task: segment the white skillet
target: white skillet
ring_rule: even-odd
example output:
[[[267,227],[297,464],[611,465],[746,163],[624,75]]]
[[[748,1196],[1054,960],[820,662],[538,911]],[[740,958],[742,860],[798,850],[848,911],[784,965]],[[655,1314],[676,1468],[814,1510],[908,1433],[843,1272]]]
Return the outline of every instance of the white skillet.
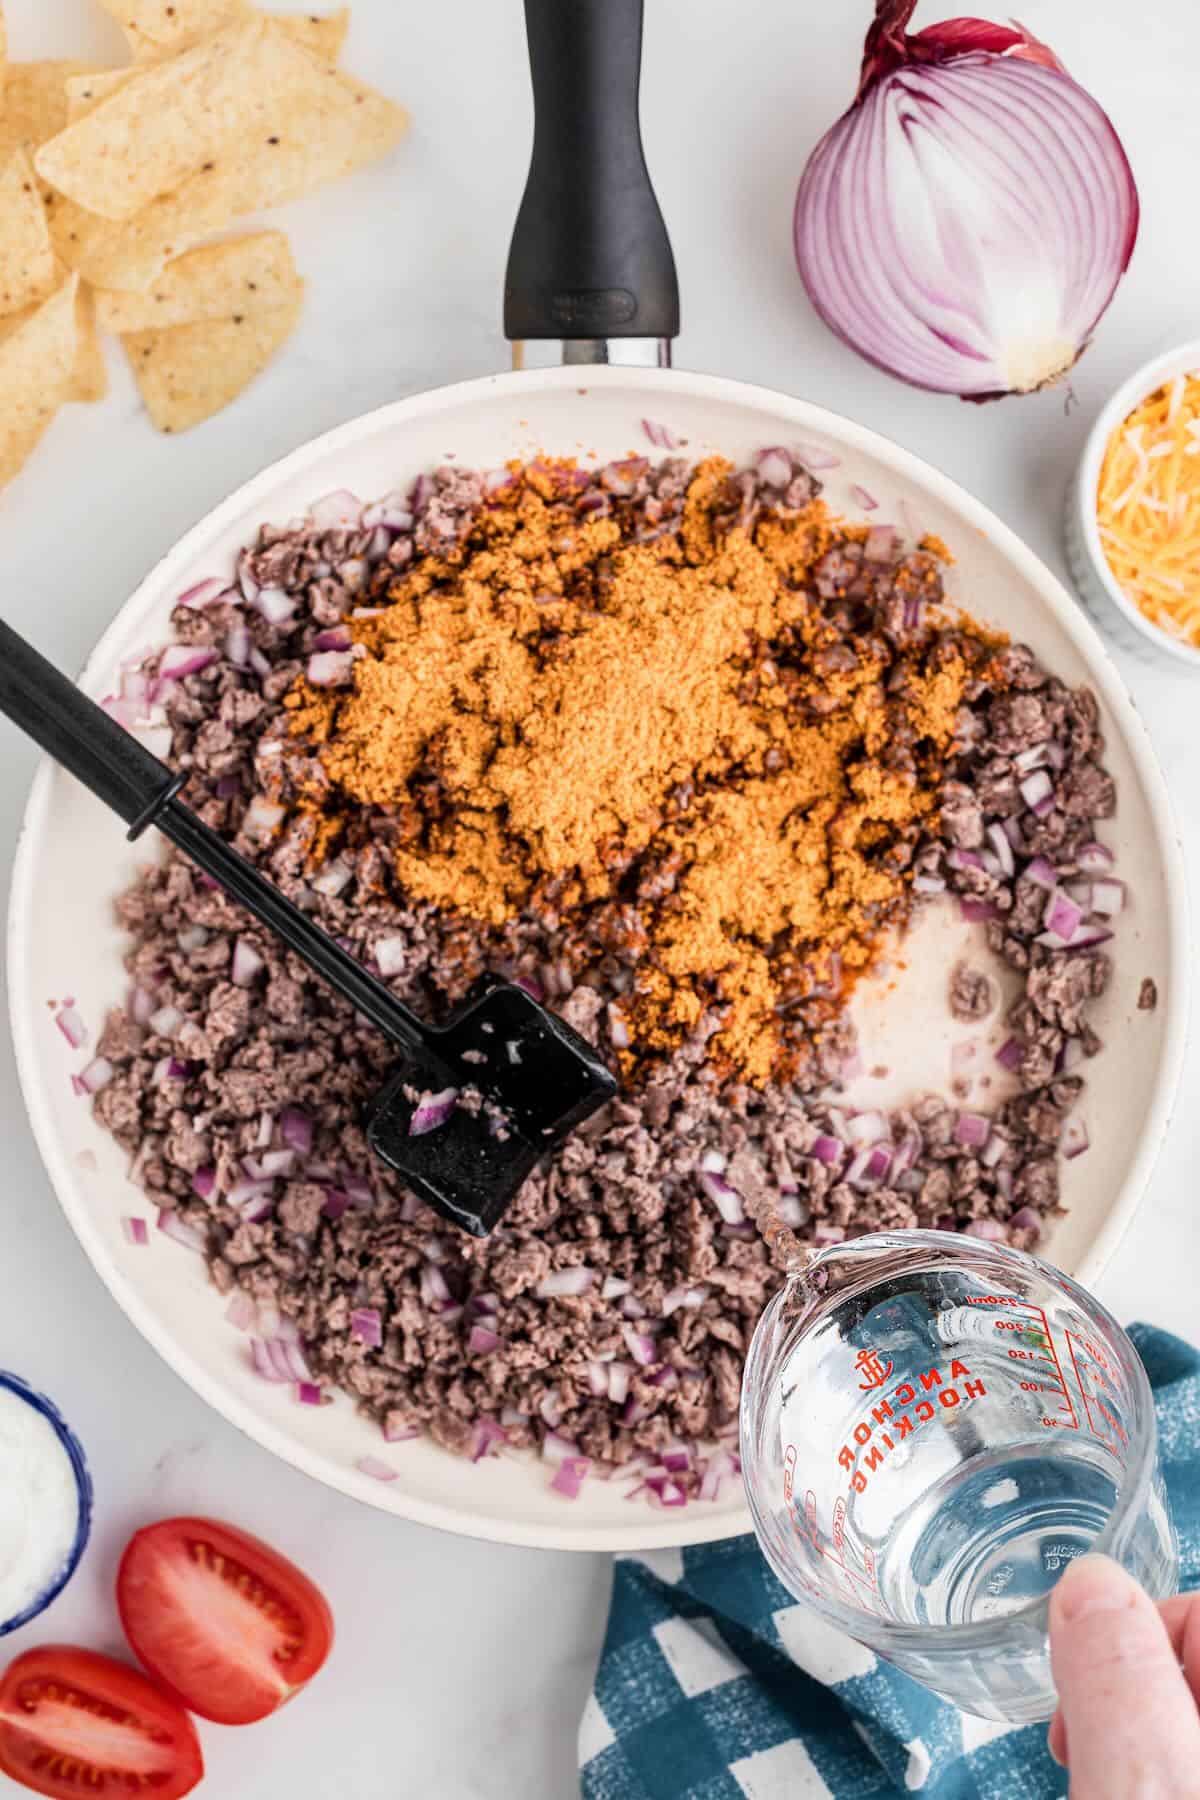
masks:
[[[566,351],[576,365],[476,380],[388,405],[308,444],[247,483],[186,535],[123,606],[91,656],[81,683],[96,698],[111,690],[121,659],[169,637],[173,600],[197,579],[230,572],[234,555],[264,520],[285,521],[335,487],[375,497],[449,458],[484,469],[542,452],[606,459],[647,448],[643,420],[666,423],[692,458],[718,451],[739,463],[771,443],[812,446],[839,461],[821,473],[834,509],[856,515],[851,483],[878,499],[871,519],[938,533],[956,555],[949,588],[978,618],[1027,642],[1065,681],[1090,683],[1099,696],[1120,812],[1105,832],[1134,896],[1117,932],[1115,981],[1094,1015],[1107,1050],[1088,1067],[1091,1151],[1065,1166],[1064,1198],[1069,1210],[1042,1249],[1086,1285],[1094,1283],[1130,1222],[1154,1165],[1179,1075],[1188,1000],[1183,868],[1165,790],[1148,738],[1095,631],[1057,580],[1008,528],[945,476],[885,439],[805,401],[731,381],[651,367],[583,366],[584,358],[657,357],[657,340],[673,336],[674,270],[636,142],[636,92],[642,0],[526,0],[538,109],[538,145],[509,272],[507,314],[511,337],[577,335]],[[174,1369],[220,1413],[274,1453],[328,1485],[398,1516],[483,1538],[536,1547],[615,1550],[701,1542],[750,1529],[740,1489],[714,1503],[658,1512],[594,1479],[573,1504],[549,1492],[545,1466],[502,1457],[473,1466],[420,1441],[388,1448],[347,1402],[309,1409],[257,1377],[200,1260],[153,1230],[148,1249],[125,1243],[121,1216],[147,1211],[122,1154],[71,1090],[69,1075],[82,1064],[55,1027],[47,1001],[72,994],[93,1031],[127,987],[112,903],[150,851],[126,847],[111,815],[61,771],[43,763],[34,782],[14,869],[8,940],[10,1011],[20,1077],[33,1128],[54,1187],[80,1242],[120,1307]],[[883,1042],[891,1077],[863,1090],[882,1100],[946,1083],[954,1033],[944,1002],[946,962],[966,928],[948,919],[920,932],[910,972],[887,1006],[868,996],[859,1008],[868,1066]],[[356,1470],[364,1454],[390,1461],[398,1477],[385,1484]],[[1138,1010],[1143,977],[1157,983],[1158,1008]],[[554,266],[556,282],[537,282],[536,271]]]

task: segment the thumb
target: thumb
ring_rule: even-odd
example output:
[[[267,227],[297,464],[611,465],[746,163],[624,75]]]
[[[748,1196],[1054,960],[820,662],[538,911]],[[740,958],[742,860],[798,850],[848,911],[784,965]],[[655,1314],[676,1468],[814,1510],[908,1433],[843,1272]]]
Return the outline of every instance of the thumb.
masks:
[[[1200,1795],[1200,1718],[1155,1605],[1128,1574],[1108,1558],[1090,1554],[1072,1563],[1052,1594],[1049,1611],[1051,1658],[1067,1740],[1072,1795],[1081,1800],[1167,1800],[1196,1800]]]

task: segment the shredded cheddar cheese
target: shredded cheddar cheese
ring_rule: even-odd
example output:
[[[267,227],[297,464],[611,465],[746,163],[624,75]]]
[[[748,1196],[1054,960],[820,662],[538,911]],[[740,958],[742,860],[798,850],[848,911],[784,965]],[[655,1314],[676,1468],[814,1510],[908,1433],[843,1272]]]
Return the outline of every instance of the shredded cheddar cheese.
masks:
[[[1100,535],[1111,571],[1127,596],[1149,620],[1168,633],[1200,649],[1200,369],[1177,377],[1149,395],[1111,435],[1106,450],[1097,490],[1097,516]]]

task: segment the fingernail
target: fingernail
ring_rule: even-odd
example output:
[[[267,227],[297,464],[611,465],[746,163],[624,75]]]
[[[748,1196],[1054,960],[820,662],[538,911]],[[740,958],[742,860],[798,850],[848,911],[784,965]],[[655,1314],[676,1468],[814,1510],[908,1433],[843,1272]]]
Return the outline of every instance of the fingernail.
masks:
[[[1066,1764],[1056,1751],[1053,1740],[1048,1738],[1047,1743],[1047,1750],[1053,1762],[1061,1768],[1066,1768]]]
[[[1071,1563],[1055,1590],[1053,1598],[1055,1609],[1064,1620],[1075,1621],[1094,1615],[1129,1610],[1137,1591],[1132,1579],[1121,1567],[1106,1556],[1089,1553]]]

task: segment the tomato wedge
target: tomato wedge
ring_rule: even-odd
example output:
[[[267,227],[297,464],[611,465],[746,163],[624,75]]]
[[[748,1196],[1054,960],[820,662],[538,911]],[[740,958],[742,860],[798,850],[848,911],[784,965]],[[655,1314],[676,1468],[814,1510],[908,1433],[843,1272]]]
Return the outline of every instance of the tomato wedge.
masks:
[[[176,1800],[192,1791],[205,1773],[195,1727],[176,1701],[155,1687],[138,1669],[101,1654],[69,1646],[48,1646],[26,1652],[10,1664],[0,1681],[0,1770],[15,1781],[54,1800],[83,1800],[83,1796],[127,1800],[132,1792],[149,1800]]]
[[[261,1541],[229,1525],[202,1518],[181,1517],[164,1520],[138,1532],[127,1547],[118,1572],[117,1601],[126,1636],[141,1662],[183,1705],[203,1717],[226,1724],[246,1724],[266,1717],[292,1698],[323,1665],[333,1641],[333,1619],[323,1595],[301,1570]]]

